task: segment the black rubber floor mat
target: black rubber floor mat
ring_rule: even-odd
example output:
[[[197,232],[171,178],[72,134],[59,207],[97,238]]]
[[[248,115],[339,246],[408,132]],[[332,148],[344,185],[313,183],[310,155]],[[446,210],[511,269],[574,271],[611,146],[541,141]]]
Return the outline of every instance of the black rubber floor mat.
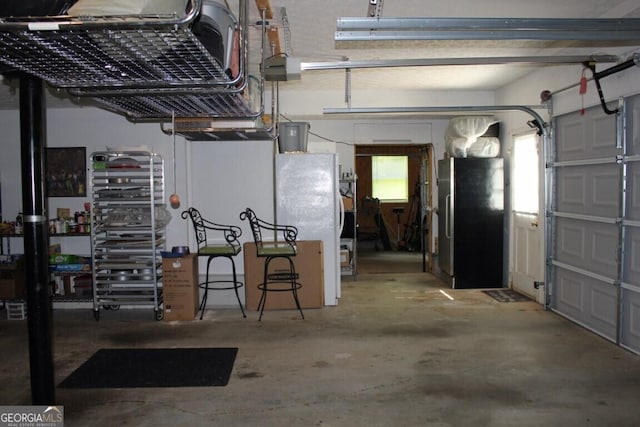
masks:
[[[151,387],[178,387],[223,386],[227,385],[237,354],[238,348],[174,348],[170,349],[101,349],[58,385],[64,388],[128,388]]]
[[[528,302],[533,301],[528,297],[523,295],[511,289],[502,289],[500,290],[484,290],[483,292],[499,302]]]

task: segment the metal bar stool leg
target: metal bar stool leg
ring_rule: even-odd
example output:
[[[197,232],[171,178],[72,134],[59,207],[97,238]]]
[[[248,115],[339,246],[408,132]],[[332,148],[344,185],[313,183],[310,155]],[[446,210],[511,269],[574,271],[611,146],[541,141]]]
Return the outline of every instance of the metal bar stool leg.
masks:
[[[304,315],[300,305],[297,292],[298,288],[297,277],[298,277],[295,269],[295,264],[291,258],[287,257],[290,266],[291,282],[291,288],[295,302],[296,306],[301,314],[301,318],[304,319]]]
[[[265,260],[263,276],[263,282],[260,286],[262,287],[262,292],[259,304],[258,305],[258,311],[260,312],[258,321],[260,321],[262,317],[265,305],[266,305],[266,298],[268,290],[268,270],[270,262],[273,258],[268,256]]]
[[[227,257],[231,262],[232,266],[233,284],[234,290],[240,307],[243,317],[246,318],[246,315],[240,298],[238,289],[239,289],[237,278],[236,269],[235,263],[233,257]]]
[[[209,283],[209,269],[210,265],[213,260],[214,257],[209,257],[207,261],[207,265],[206,272],[205,281],[203,285],[204,289],[203,297],[202,298],[199,309],[200,309],[200,320],[204,319],[203,318],[205,308],[208,297]]]

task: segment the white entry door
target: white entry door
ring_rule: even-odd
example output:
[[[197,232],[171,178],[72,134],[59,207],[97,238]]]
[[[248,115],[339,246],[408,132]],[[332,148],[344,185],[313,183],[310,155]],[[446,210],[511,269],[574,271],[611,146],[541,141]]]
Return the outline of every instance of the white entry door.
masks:
[[[544,223],[542,214],[543,208],[541,162],[540,149],[541,145],[540,138],[535,132],[515,136],[512,154],[512,199],[511,244],[510,279],[512,288],[531,297],[543,305],[545,292],[543,287],[544,279]]]

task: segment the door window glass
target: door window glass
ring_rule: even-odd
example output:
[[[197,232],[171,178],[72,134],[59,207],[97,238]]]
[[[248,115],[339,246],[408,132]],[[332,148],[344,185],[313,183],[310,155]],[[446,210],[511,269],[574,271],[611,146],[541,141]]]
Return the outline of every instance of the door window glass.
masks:
[[[539,208],[539,169],[538,139],[535,134],[527,134],[529,135],[516,136],[514,141],[513,172],[513,193],[512,198],[514,211],[522,213],[537,213]]]

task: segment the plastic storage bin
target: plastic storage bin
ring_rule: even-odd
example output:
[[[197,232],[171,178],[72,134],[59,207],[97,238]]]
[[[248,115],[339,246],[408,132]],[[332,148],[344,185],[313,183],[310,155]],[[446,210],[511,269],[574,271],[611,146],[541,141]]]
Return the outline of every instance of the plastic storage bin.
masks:
[[[27,315],[27,311],[26,302],[22,301],[16,302],[6,302],[7,318],[9,320],[21,320],[26,319]]]
[[[308,132],[310,126],[308,122],[283,122],[278,125],[279,129],[279,137],[278,144],[280,153],[293,152],[307,152]]]

